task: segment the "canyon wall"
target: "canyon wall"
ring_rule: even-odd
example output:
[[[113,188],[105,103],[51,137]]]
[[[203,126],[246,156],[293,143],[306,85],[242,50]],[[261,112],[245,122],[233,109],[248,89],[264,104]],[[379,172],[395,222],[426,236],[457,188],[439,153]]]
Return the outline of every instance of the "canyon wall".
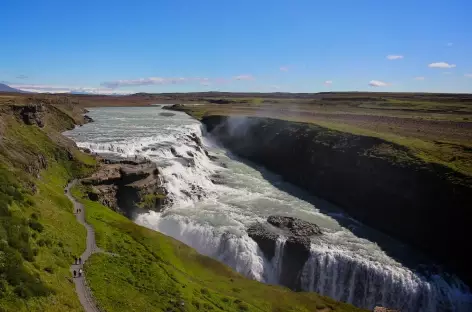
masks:
[[[424,252],[457,274],[470,285],[472,281],[472,276],[467,255],[468,226],[472,223],[472,215],[467,211],[472,205],[472,193],[470,179],[441,165],[427,163],[416,157],[407,148],[376,138],[356,135],[330,130],[316,125],[264,118],[246,117],[206,116],[202,120],[208,132],[233,153],[262,166],[282,176],[285,180],[306,190],[310,193],[337,204],[356,219],[374,228],[384,232]]]

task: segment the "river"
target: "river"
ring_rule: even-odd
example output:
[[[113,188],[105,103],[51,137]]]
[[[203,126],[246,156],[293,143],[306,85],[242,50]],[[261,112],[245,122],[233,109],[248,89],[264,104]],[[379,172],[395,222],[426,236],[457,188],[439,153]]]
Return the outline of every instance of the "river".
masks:
[[[419,274],[417,270],[424,258],[401,244],[349,218],[338,208],[322,200],[312,197],[295,187],[283,182],[278,176],[235,157],[203,133],[200,123],[183,113],[173,112],[174,116],[164,116],[160,105],[150,107],[136,108],[94,108],[87,114],[96,121],[64,133],[80,146],[100,154],[130,157],[137,155],[143,156],[157,163],[160,168],[172,205],[160,213],[151,211],[134,216],[134,222],[173,237],[196,249],[200,253],[220,260],[246,276],[263,282],[277,284],[282,265],[283,239],[279,241],[276,255],[271,261],[267,261],[258,246],[246,233],[246,228],[254,222],[263,221],[270,215],[286,215],[296,217],[315,223],[323,229],[323,235],[312,240],[311,255],[304,266],[301,281],[304,290],[313,291],[362,307],[372,309],[376,304],[405,311],[472,311],[472,297],[467,287],[457,278],[446,273],[424,270]],[[197,134],[210,154],[217,157],[213,160],[197,147],[190,134]]]

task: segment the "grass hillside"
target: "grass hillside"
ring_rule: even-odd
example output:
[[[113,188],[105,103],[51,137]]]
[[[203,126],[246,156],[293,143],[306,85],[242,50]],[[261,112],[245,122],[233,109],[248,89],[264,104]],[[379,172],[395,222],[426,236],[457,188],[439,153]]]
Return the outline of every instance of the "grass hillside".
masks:
[[[27,125],[18,117],[19,106],[0,106],[0,311],[82,311],[70,277],[69,268],[73,258],[81,253],[85,247],[85,229],[76,222],[71,203],[64,195],[63,187],[70,178],[86,174],[93,168],[95,161],[74,148],[74,144],[61,136],[59,131],[63,131],[74,126],[71,116],[50,106],[44,117],[46,121],[45,128],[40,128],[35,125]]]
[[[93,255],[86,265],[86,271],[88,282],[100,306],[107,311],[321,311],[363,311],[350,305],[338,302],[314,293],[296,293],[282,287],[267,285],[245,278],[228,267],[210,258],[200,255],[193,249],[167,236],[137,225],[128,219],[104,206],[86,199],[84,187],[76,187],[73,191],[74,196],[80,199],[86,208],[86,220],[95,228],[98,246],[106,252]]]

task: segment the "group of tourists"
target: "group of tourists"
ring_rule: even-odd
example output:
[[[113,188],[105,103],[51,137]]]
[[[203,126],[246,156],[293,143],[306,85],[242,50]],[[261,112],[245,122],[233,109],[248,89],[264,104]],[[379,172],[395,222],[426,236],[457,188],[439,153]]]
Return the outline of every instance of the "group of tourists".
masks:
[[[83,273],[83,269],[81,267],[78,271],[74,270],[73,272],[74,278],[77,277],[81,277]]]
[[[74,278],[77,277],[81,277],[83,273],[83,269],[81,268],[79,268],[78,272],[77,270],[73,270],[73,274]],[[80,256],[79,258],[75,258],[75,263],[73,264],[77,265],[81,265],[82,264],[82,260]]]

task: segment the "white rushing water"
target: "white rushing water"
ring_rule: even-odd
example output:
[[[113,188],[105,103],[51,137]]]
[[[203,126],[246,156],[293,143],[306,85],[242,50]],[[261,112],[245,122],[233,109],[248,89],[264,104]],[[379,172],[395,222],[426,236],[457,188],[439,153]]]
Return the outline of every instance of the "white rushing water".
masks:
[[[160,166],[165,185],[173,204],[162,213],[150,212],[135,216],[135,222],[173,237],[191,246],[201,253],[222,261],[248,277],[267,283],[277,283],[282,270],[285,238],[278,238],[274,257],[268,262],[258,246],[245,232],[247,226],[257,221],[263,222],[269,215],[289,215],[315,223],[321,227],[324,234],[313,240],[310,257],[303,268],[301,282],[303,289],[316,292],[369,309],[377,305],[409,311],[472,311],[472,297],[467,287],[456,278],[446,275],[431,274],[427,277],[419,275],[389,256],[377,244],[353,233],[375,232],[346,217],[349,227],[341,226],[338,221],[344,215],[334,207],[320,200],[314,205],[284,190],[288,188],[297,191],[274,174],[239,161],[209,139],[203,136],[200,124],[183,113],[175,112],[175,116],[162,116],[163,110],[158,106],[142,108],[96,108],[88,114],[96,121],[65,133],[81,147],[90,148],[93,152],[131,157],[141,155],[155,162]],[[217,156],[216,160],[210,160],[189,135],[194,134],[200,138],[211,155]],[[396,250],[404,250],[402,246],[377,233],[380,241],[389,241],[389,246]]]

